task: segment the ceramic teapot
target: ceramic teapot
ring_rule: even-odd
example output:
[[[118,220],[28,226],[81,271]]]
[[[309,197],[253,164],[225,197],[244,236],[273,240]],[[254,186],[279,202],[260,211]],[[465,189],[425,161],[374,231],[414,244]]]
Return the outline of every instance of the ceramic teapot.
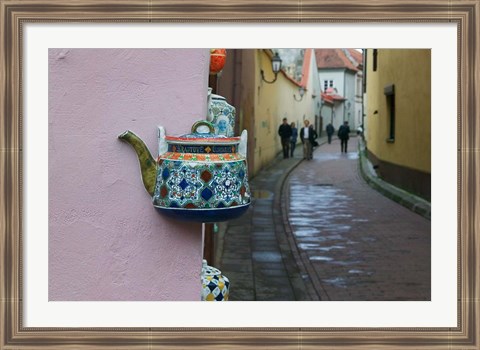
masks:
[[[227,137],[215,134],[214,126],[208,121],[202,120],[193,124],[191,134],[182,135],[177,137],[167,136],[164,127],[158,127],[159,149],[159,157],[155,160],[143,141],[131,131],[127,131],[117,137],[130,144],[136,152],[139,159],[143,182],[146,190],[152,197],[154,207],[163,214],[183,221],[212,222],[218,222],[230,220],[240,216],[247,210],[251,200],[251,196],[248,180],[246,155],[247,151],[247,131],[243,130],[241,137]]]
[[[234,137],[235,119],[236,109],[226,101],[226,99],[222,96],[211,93],[211,88],[209,88],[208,93],[208,105],[207,118],[214,126],[216,135],[223,135],[229,137]]]
[[[220,270],[214,267],[207,265],[207,261],[203,259],[202,266],[202,271],[201,276],[202,288],[201,301],[228,301],[229,297],[230,280],[224,274],[223,276]]]

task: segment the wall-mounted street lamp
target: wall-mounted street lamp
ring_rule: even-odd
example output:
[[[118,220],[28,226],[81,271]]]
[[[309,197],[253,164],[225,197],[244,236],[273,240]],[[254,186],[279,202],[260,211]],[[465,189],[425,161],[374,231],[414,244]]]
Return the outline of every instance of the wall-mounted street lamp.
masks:
[[[271,81],[267,81],[264,76],[264,72],[265,71],[261,70],[261,76],[263,81],[269,84],[270,84],[274,83],[277,79],[277,76],[281,69],[282,61],[277,52],[272,59],[272,70],[275,76],[273,80]]]
[[[295,94],[293,95],[295,100],[299,102],[302,100],[306,90],[305,89],[302,85],[301,87],[300,85],[299,90],[300,99],[297,99],[297,96]]]

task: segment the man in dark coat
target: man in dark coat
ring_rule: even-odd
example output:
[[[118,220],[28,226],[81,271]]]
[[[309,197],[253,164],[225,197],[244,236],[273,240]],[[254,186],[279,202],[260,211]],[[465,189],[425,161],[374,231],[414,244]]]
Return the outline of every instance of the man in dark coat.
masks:
[[[334,134],[334,128],[332,124],[330,123],[326,126],[326,130],[328,139],[328,144],[331,144],[332,135]]]
[[[312,125],[310,125],[309,120],[304,120],[304,124],[305,126],[301,129],[300,133],[300,137],[303,144],[304,158],[304,159],[309,160],[313,159],[313,146],[315,142],[315,141],[318,136]]]
[[[347,147],[349,138],[350,130],[348,123],[348,121],[344,121],[344,124],[341,126],[340,127],[338,131],[338,137],[340,138],[341,142],[341,152],[347,152]]]
[[[288,123],[287,118],[284,118],[282,123],[279,128],[278,133],[281,138],[282,147],[283,151],[283,158],[289,158],[289,151],[292,133],[292,131],[291,127]]]

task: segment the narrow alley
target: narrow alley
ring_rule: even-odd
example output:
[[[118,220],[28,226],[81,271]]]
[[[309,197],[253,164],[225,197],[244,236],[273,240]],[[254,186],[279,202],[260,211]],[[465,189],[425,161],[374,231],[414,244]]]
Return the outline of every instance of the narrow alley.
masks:
[[[348,153],[341,153],[339,139],[334,139],[330,145],[322,139],[321,145],[315,151],[313,161],[301,161],[301,147],[296,148],[295,158],[278,160],[269,168],[259,173],[251,182],[254,201],[247,214],[236,220],[221,225],[218,258],[218,266],[231,281],[230,300],[286,300],[378,301],[403,300],[430,300],[430,221],[391,200],[370,187],[361,176],[359,168],[358,138],[350,138]]]

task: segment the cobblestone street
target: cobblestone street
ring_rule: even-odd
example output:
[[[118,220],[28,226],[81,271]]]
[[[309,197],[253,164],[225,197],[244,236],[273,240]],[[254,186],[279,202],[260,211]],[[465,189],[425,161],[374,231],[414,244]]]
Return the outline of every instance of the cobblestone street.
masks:
[[[305,265],[311,265],[309,269],[315,273],[311,278],[325,300],[430,300],[430,222],[377,192],[367,185],[358,170],[357,138],[353,138],[349,145],[351,152],[342,155],[338,141],[322,146],[315,154],[315,160],[308,162],[302,162],[291,175],[289,182],[289,219],[300,255]]]
[[[276,161],[273,166],[257,175],[251,183],[255,199],[247,214],[222,226],[221,251],[219,255],[219,267],[231,281],[231,300],[332,300],[339,301],[396,300],[430,300],[430,274],[431,268],[430,221],[387,198],[370,187],[360,175],[357,137],[350,139],[348,153],[340,153],[340,141],[336,139],[329,145],[324,142],[315,152],[313,161],[300,160],[301,147],[297,147],[296,158]]]

